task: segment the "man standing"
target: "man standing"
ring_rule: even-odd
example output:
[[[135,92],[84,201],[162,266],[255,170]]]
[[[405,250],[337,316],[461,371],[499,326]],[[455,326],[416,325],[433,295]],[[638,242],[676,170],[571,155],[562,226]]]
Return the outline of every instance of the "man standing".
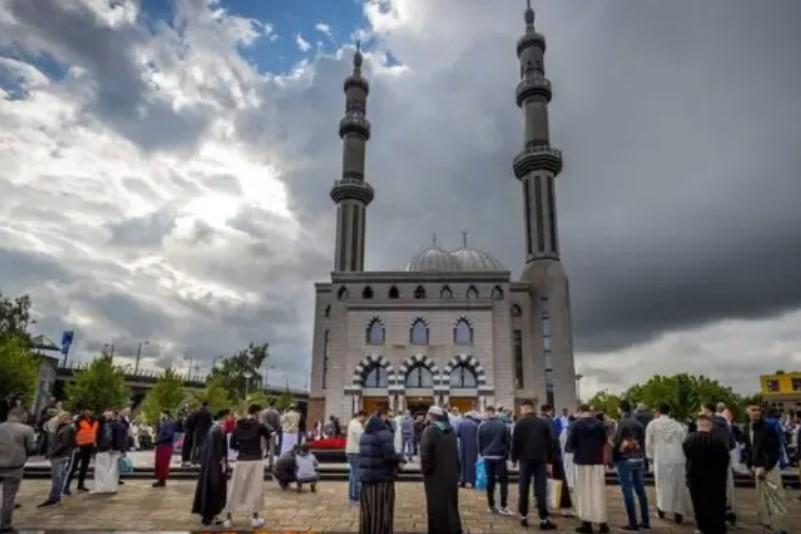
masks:
[[[708,415],[703,413],[698,416],[696,423],[697,431],[689,436],[683,446],[686,459],[687,482],[693,506],[697,528],[702,534],[724,534],[726,530],[726,490],[727,472],[729,468],[729,453],[728,444],[719,437],[713,434],[714,423]]]
[[[505,424],[498,419],[493,406],[489,406],[485,409],[487,419],[478,426],[478,452],[484,460],[484,464],[487,476],[487,496],[490,513],[497,513],[504,516],[511,516],[512,512],[508,508],[508,475],[506,462],[511,448],[511,439],[508,429]],[[495,485],[497,481],[500,485],[500,509],[496,508],[495,501]]]
[[[712,434],[727,445],[730,457],[727,473],[726,492],[726,519],[732,526],[736,526],[736,517],[734,497],[734,475],[732,457],[732,452],[736,450],[737,444],[730,423],[722,414],[725,409],[725,404],[706,403],[702,408],[702,413],[708,417],[712,423]]]
[[[50,439],[50,447],[47,455],[51,465],[51,490],[47,500],[37,506],[42,507],[54,505],[60,502],[67,473],[68,464],[73,452],[75,440],[75,431],[69,412],[62,412],[56,414],[57,427]]]
[[[667,404],[662,404],[659,408],[658,417],[651,422],[646,428],[646,454],[653,464],[654,471],[657,512],[660,518],[664,518],[666,513],[672,513],[676,523],[682,523],[687,499],[687,493],[685,467],[685,458],[682,446],[687,436],[687,430],[685,426],[670,417],[671,407]]]
[[[92,410],[86,409],[77,419],[75,423],[76,431],[76,443],[78,447],[74,452],[72,457],[68,475],[64,490],[65,495],[71,495],[70,487],[72,479],[80,466],[78,478],[78,491],[88,492],[89,491],[85,486],[85,481],[96,442],[97,436],[98,422],[94,419]]]
[[[286,413],[282,416],[281,421],[282,436],[281,443],[281,455],[292,449],[298,442],[298,438],[300,418],[300,414],[295,410],[295,406],[293,404]]]
[[[753,404],[748,407],[749,424],[746,431],[746,451],[747,465],[754,474],[758,499],[760,521],[762,525],[777,534],[786,533],[785,518],[787,511],[786,497],[783,485],[779,463],[782,451],[780,440],[775,430],[765,421],[761,406]]]
[[[157,479],[153,484],[153,487],[164,487],[169,474],[171,457],[172,457],[175,435],[175,425],[169,412],[165,410],[161,415],[161,419],[157,430],[155,456],[155,475]]]
[[[388,407],[382,406],[367,422],[360,440],[359,459],[359,471],[361,484],[360,505],[360,519],[359,530],[360,534],[392,534],[394,530],[394,513],[395,491],[394,483],[401,458],[395,451],[393,434],[388,421]]]
[[[188,467],[192,464],[194,449],[195,413],[183,413],[184,427],[184,438],[181,449],[181,461],[182,467]]]
[[[416,454],[414,430],[415,423],[410,411],[407,409],[401,421],[402,447],[402,453],[410,462]]]
[[[476,476],[476,463],[478,455],[477,444],[477,434],[479,419],[475,412],[468,412],[461,421],[456,435],[459,441],[460,477],[460,483],[462,488],[469,484],[471,488],[475,486]]]
[[[232,513],[247,513],[251,515],[251,528],[258,529],[264,525],[264,520],[258,516],[264,502],[264,467],[262,441],[269,442],[270,430],[256,419],[262,407],[253,403],[248,409],[248,416],[238,421],[231,437],[230,444],[231,448],[238,451],[238,457],[233,469],[230,492],[228,492],[226,509],[227,517],[224,523],[224,528],[231,528]]]
[[[205,444],[205,440],[213,423],[213,419],[208,407],[208,402],[204,401],[199,409],[194,413],[192,422],[193,432],[193,452],[192,457],[193,463],[198,463],[203,454],[203,448]]]
[[[607,444],[607,431],[604,423],[591,413],[589,406],[585,404],[579,407],[578,419],[570,426],[566,447],[574,453],[575,475],[575,488],[576,512],[582,523],[575,531],[584,534],[592,534],[593,530],[592,523],[599,524],[599,532],[603,534],[608,533],[605,476],[606,462],[604,456],[604,450]]]
[[[28,457],[36,451],[36,441],[33,428],[23,423],[27,418],[26,411],[19,406],[10,410],[6,421],[0,424],[0,484],[3,488],[2,508],[0,512],[0,532],[14,532],[12,525],[12,517],[15,504],[15,499],[19,489],[23,475],[23,469]]]
[[[216,516],[223,511],[226,505],[227,488],[226,483],[227,461],[228,453],[225,432],[223,428],[224,422],[229,414],[229,410],[222,410],[215,415],[215,422],[204,442],[203,453],[200,459],[200,470],[193,502],[192,513],[201,515],[203,525],[207,526],[213,523]]]
[[[275,408],[274,404],[269,404],[266,410],[263,411],[261,415],[261,421],[271,432],[268,447],[268,452],[267,456],[268,460],[268,468],[273,469],[276,446],[279,440],[281,431],[281,418],[279,412]]]
[[[537,417],[533,402],[527,399],[521,403],[521,412],[522,416],[515,425],[512,437],[512,445],[511,458],[513,463],[519,463],[519,506],[520,522],[522,526],[528,527],[529,492],[533,478],[535,496],[537,503],[541,530],[554,530],[558,527],[549,520],[549,514],[547,504],[547,477],[552,474],[552,465],[554,457],[554,437],[551,424],[544,419]]]
[[[428,532],[440,534],[462,534],[462,528],[459,514],[458,499],[459,471],[457,438],[445,412],[437,406],[432,406],[427,413],[431,424],[423,433],[420,447],[421,469],[423,475],[427,506]]]
[[[631,407],[627,399],[620,402],[620,408],[623,414],[614,436],[612,450],[614,462],[617,470],[628,518],[628,524],[622,528],[628,531],[638,531],[640,527],[650,530],[650,523],[647,497],[643,482],[645,439],[645,432],[642,424],[630,411]],[[640,508],[641,520],[638,524],[634,500],[635,491]]]
[[[348,486],[348,495],[350,504],[355,505],[359,505],[361,487],[360,485],[359,462],[359,446],[362,435],[364,431],[364,424],[366,417],[366,413],[361,409],[349,423],[347,428],[346,443],[345,451],[349,467]]]
[[[554,417],[555,413],[552,405],[546,404],[540,408],[544,418],[548,421],[552,428],[553,432],[553,460],[552,465],[553,467],[552,478],[561,482],[561,489],[558,506],[561,510],[562,516],[567,517],[571,516],[572,500],[570,496],[570,490],[568,486],[566,473],[563,461],[564,456],[560,437],[567,432],[568,426],[559,418]]]

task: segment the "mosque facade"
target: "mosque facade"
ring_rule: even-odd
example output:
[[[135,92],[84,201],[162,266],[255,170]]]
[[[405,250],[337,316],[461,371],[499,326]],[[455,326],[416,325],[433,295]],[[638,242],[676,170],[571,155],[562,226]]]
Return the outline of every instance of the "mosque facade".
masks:
[[[524,207],[525,261],[520,279],[512,279],[511,272],[488,252],[468,247],[466,238],[462,247],[452,251],[434,245],[415,254],[403,270],[377,272],[364,270],[366,211],[375,194],[365,175],[365,152],[372,131],[365,112],[370,83],[361,75],[362,56],[357,46],[352,74],[345,81],[346,112],[338,127],[343,146],[342,173],[329,194],[336,205],[335,265],[329,281],[316,283],[315,320],[308,414],[310,422],[333,414],[345,420],[361,408],[370,411],[385,403],[395,410],[422,411],[432,404],[457,406],[464,411],[490,405],[511,408],[528,398],[551,403],[558,409],[575,410],[577,400],[567,276],[560,261],[555,198],[555,180],[562,167],[562,152],[550,146],[547,115],[552,87],[544,72],[545,37],[534,30],[534,14],[530,7],[525,11],[525,34],[516,42],[521,74],[515,97],[524,117],[524,146],[512,163],[515,177],[519,180]]]

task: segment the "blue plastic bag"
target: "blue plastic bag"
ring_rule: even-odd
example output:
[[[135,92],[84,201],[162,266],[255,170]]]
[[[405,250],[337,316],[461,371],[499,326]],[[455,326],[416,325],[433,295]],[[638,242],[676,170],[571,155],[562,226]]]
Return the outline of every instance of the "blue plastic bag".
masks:
[[[478,458],[475,464],[476,474],[476,479],[474,489],[481,491],[486,490],[487,486],[487,475],[485,463],[483,458]]]
[[[119,473],[124,474],[131,473],[133,470],[133,463],[131,459],[127,456],[118,458],[118,467]]]

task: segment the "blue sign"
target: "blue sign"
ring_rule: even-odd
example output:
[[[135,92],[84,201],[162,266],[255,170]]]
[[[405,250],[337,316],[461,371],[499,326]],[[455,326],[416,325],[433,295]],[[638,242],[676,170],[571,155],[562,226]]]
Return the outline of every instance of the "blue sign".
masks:
[[[74,337],[74,331],[64,331],[62,335],[62,339],[61,343],[62,347],[61,350],[62,354],[66,357],[67,356]]]

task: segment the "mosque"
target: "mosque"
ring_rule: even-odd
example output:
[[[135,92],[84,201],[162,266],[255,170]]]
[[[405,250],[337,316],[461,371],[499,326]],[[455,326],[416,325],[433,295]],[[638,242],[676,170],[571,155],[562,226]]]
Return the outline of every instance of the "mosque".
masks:
[[[371,411],[383,402],[395,410],[421,411],[433,404],[457,406],[464,411],[492,405],[515,409],[525,398],[551,403],[558,409],[575,409],[577,400],[567,276],[560,261],[555,198],[555,179],[562,167],[562,153],[549,144],[548,115],[551,85],[544,72],[545,37],[534,30],[534,12],[529,6],[525,12],[525,34],[516,42],[521,74],[516,90],[516,102],[524,114],[524,148],[513,160],[513,173],[521,183],[525,233],[525,263],[519,280],[513,280],[510,271],[489,253],[464,246],[448,251],[435,245],[416,253],[402,271],[365,271],[364,266],[366,211],[375,194],[365,175],[365,151],[372,132],[365,113],[370,84],[361,74],[362,56],[358,47],[353,60],[353,73],[345,81],[346,112],[338,127],[343,144],[342,173],[329,194],[336,205],[335,265],[329,281],[316,283],[315,321],[308,415],[310,422],[333,414],[345,420],[361,408]]]

